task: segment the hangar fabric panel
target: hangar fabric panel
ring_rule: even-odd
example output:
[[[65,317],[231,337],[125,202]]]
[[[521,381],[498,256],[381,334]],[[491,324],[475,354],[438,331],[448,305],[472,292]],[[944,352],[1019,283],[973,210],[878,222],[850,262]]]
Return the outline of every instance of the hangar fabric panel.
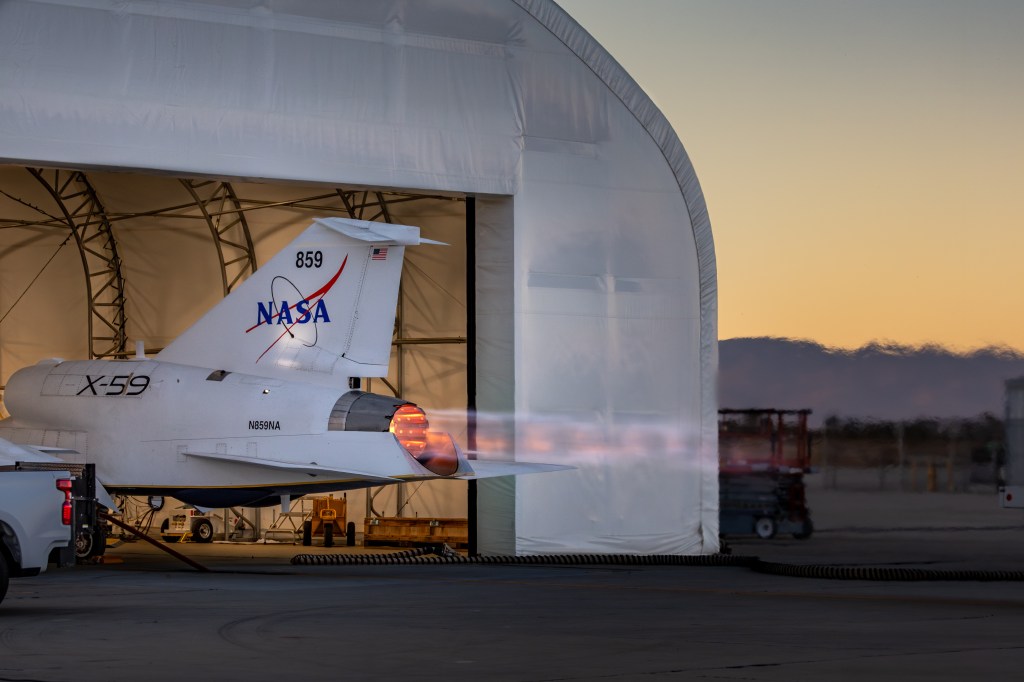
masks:
[[[411,253],[405,271],[392,369],[405,377],[401,393],[444,415],[465,446],[480,456],[568,464],[576,470],[480,482],[475,498],[480,551],[518,554],[580,552],[705,553],[717,551],[717,285],[710,223],[697,177],[674,131],[647,96],[595,40],[550,0],[399,0],[361,3],[209,1],[7,0],[0,9],[0,223],[0,312],[0,377],[47,356],[96,357],[125,352],[136,339],[158,349],[171,341],[314,218],[329,214],[418,225],[428,237],[451,244]],[[404,494],[445,515],[466,507],[465,484],[446,482]],[[446,343],[415,344],[427,335]]]

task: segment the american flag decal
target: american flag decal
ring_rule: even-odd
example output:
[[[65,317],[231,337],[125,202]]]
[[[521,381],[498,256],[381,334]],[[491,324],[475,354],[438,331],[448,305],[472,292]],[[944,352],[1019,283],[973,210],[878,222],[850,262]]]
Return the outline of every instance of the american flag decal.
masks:
[[[388,250],[387,247],[377,247],[372,249],[371,256],[371,260],[379,260],[381,261],[386,260]]]

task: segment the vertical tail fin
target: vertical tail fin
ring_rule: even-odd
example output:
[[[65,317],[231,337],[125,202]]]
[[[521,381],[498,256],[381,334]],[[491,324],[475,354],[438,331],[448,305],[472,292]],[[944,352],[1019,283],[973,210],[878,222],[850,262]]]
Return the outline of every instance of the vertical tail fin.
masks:
[[[421,239],[417,227],[335,218],[318,219],[272,259],[157,355],[157,360],[277,378],[295,379],[347,389],[348,377],[386,377],[405,245],[440,242]]]

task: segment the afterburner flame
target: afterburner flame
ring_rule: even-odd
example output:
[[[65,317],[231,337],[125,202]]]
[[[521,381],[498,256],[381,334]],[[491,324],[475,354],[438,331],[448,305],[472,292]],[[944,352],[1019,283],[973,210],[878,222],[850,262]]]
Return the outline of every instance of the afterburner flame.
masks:
[[[457,449],[450,434],[429,431],[429,422],[423,409],[411,404],[406,404],[397,409],[391,421],[390,429],[404,449],[422,465],[431,472],[440,476],[451,476],[459,471],[459,461]]]
[[[429,428],[429,422],[423,410],[413,404],[406,404],[398,408],[393,416],[389,430],[397,439],[402,446],[414,457],[422,455],[427,446],[427,435]]]

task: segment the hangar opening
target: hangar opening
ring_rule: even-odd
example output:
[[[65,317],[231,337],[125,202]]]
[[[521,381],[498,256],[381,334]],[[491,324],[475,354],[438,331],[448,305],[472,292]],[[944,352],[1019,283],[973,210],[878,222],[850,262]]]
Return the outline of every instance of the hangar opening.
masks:
[[[446,426],[464,439],[467,391],[466,237],[476,200],[458,194],[162,176],[148,174],[5,166],[0,169],[0,316],[0,374],[4,379],[19,368],[37,362],[42,346],[53,357],[107,359],[135,356],[139,342],[147,356],[154,355],[317,218],[334,216],[419,226],[424,235],[447,245],[410,249],[405,255],[388,377],[363,379],[364,390],[401,397],[440,411]],[[347,494],[353,517],[376,516],[467,517],[465,485],[441,481],[376,488]],[[265,513],[259,526],[273,522]]]
[[[0,90],[15,96],[0,98],[0,310],[0,382],[20,367],[46,357],[110,357],[132,352],[138,338],[151,350],[167,343],[287,242],[288,234],[319,212],[412,224],[451,246],[409,249],[389,382],[369,382],[375,393],[398,391],[432,409],[464,409],[471,394],[481,414],[511,415],[499,424],[517,456],[573,465],[573,472],[480,482],[477,502],[481,551],[504,554],[577,552],[704,553],[717,551],[716,271],[710,222],[695,170],[672,127],[636,83],[595,40],[551,0],[447,0],[344,3],[213,0],[185,3],[11,0],[0,5]],[[376,501],[398,507],[429,502],[424,490],[387,489]],[[444,492],[437,504],[467,494]]]

